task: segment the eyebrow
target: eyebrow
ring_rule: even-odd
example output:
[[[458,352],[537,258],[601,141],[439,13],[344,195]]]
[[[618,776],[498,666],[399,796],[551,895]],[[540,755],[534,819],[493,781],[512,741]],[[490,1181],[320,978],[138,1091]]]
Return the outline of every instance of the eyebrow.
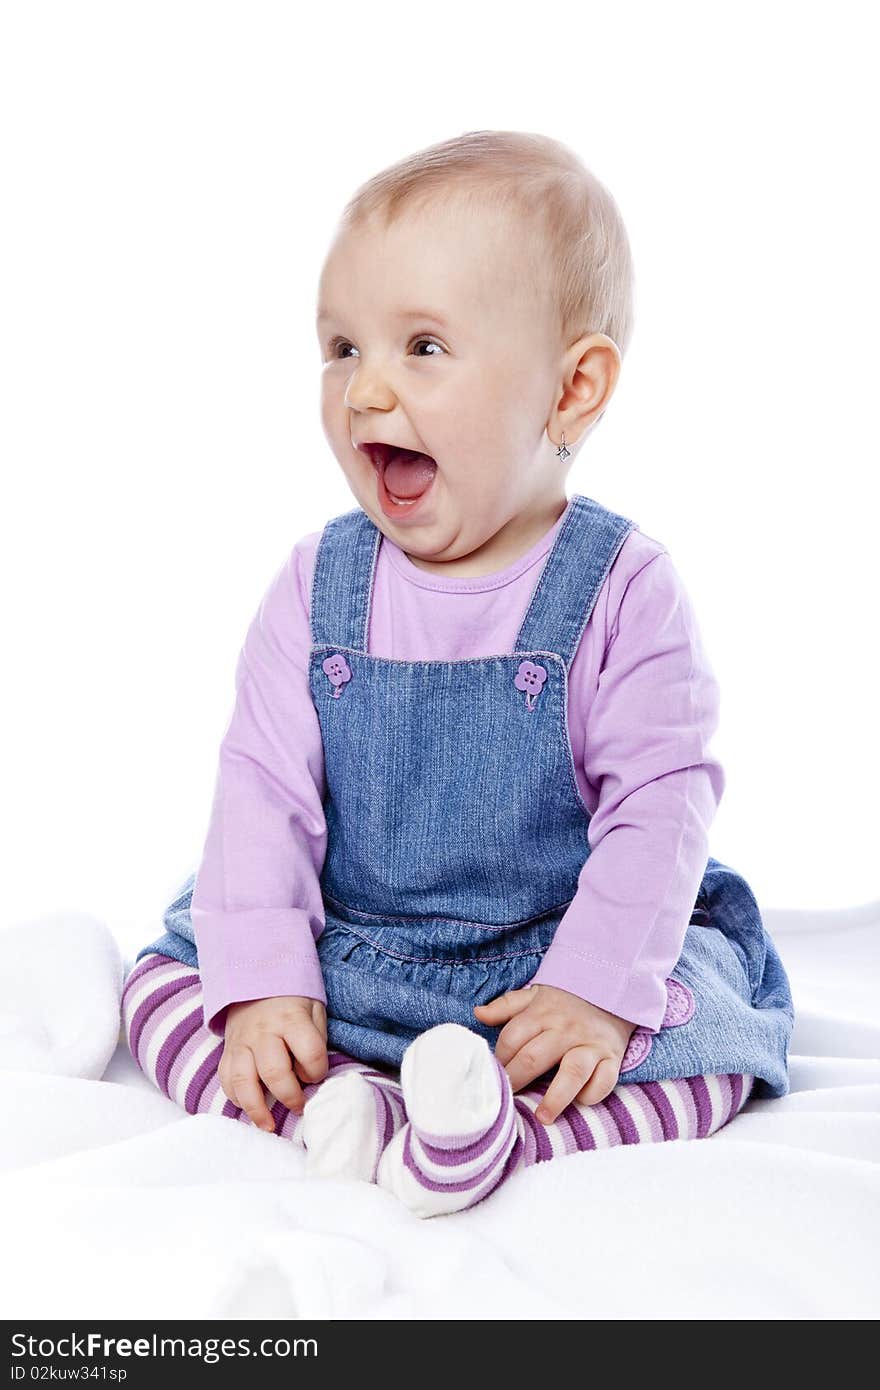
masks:
[[[409,319],[430,320],[444,327],[449,326],[445,317],[435,311],[427,309],[399,310],[393,315],[399,320]],[[319,306],[317,316],[317,323],[332,317],[342,317],[334,315],[330,309],[324,306]]]

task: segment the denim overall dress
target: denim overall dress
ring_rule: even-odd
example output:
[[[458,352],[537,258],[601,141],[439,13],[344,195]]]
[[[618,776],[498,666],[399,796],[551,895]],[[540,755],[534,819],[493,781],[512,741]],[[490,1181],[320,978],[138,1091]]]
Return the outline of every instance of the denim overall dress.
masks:
[[[474,659],[406,661],[367,654],[368,622],[381,531],[360,507],[327,522],[317,549],[311,596],[310,690],[320,723],[325,756],[327,849],[320,880],[326,923],[317,943],[327,997],[328,1045],[368,1062],[397,1068],[410,1041],[433,1025],[454,1021],[495,1042],[501,1029],[479,1023],[472,1007],[530,983],[574,894],[589,852],[589,812],[578,789],[567,725],[567,673],[602,586],[633,522],[575,493],[536,584],[511,651]],[[787,1054],[794,1014],[788,979],[749,886],[734,870],[709,857],[676,967],[667,981],[668,1008],[659,1032],[637,1027],[623,1060],[621,1084],[723,1072],[755,1075],[754,1096],[781,1096],[789,1090]],[[190,912],[194,873],[165,913],[166,934],[138,954],[158,951],[197,966]]]

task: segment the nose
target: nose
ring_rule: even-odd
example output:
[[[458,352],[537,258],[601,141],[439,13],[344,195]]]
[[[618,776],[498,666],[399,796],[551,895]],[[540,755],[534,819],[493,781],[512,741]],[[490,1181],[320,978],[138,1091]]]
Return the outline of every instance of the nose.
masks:
[[[354,411],[364,411],[370,409],[391,409],[395,402],[394,393],[382,373],[376,366],[361,362],[352,373],[347,382],[344,400],[345,405]]]

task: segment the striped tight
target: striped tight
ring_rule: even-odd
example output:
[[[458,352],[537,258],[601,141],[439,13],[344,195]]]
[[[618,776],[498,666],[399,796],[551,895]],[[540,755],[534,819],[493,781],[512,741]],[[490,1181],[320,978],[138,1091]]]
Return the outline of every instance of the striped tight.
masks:
[[[513,1094],[505,1071],[481,1036],[452,1023],[434,1028],[416,1038],[404,1054],[401,1075],[408,1120],[383,1151],[376,1179],[421,1217],[448,1214],[481,1202],[516,1170],[562,1155],[632,1143],[708,1137],[729,1121],[748,1100],[754,1078],[747,1075],[709,1075],[659,1082],[618,1084],[605,1100],[589,1107],[572,1101],[551,1124],[545,1126],[534,1113],[549,1085],[549,1080]],[[467,1089],[481,1094],[483,1104],[472,1112],[473,1123],[450,1126],[447,1117],[456,1113],[455,1098]]]
[[[573,1102],[548,1126],[534,1116],[550,1081],[537,1082],[513,1095],[505,1072],[480,1034],[448,1023],[419,1036],[406,1051],[399,1074],[328,1049],[328,1074],[321,1082],[302,1085],[307,1107],[299,1116],[269,1094],[267,1100],[278,1134],[308,1149],[309,1173],[361,1177],[380,1183],[421,1217],[449,1213],[477,1204],[520,1168],[565,1155],[633,1143],[708,1137],[732,1119],[748,1100],[754,1077],[738,1075],[708,1075],[663,1082],[618,1084],[604,1101],[590,1107]],[[189,1113],[216,1113],[250,1124],[250,1117],[224,1095],[217,1075],[224,1043],[204,1026],[199,971],[156,953],[142,957],[126,979],[122,999],[123,1025],[130,1052],[145,1076]],[[361,1153],[341,1155],[346,1143],[351,1151],[354,1133]],[[454,1120],[457,1104],[464,1121]]]
[[[160,954],[148,954],[138,962],[125,981],[122,997],[122,1015],[126,1042],[137,1065],[160,1090],[189,1113],[215,1113],[252,1125],[251,1117],[228,1099],[220,1085],[218,1069],[224,1048],[224,1042],[205,1027],[203,1020],[201,981],[197,970]],[[384,1139],[390,1139],[405,1119],[400,1089],[390,1070],[385,1072],[336,1051],[328,1051],[328,1074],[321,1083],[300,1083],[306,1100],[331,1078],[353,1070],[361,1072],[380,1089],[375,1099]],[[303,1143],[298,1131],[303,1118],[269,1095],[269,1108],[278,1136]]]

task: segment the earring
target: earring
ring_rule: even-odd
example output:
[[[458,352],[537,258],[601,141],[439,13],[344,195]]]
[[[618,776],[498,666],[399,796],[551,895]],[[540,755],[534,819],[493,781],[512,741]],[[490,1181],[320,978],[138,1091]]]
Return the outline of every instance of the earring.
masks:
[[[565,445],[565,437],[563,432],[561,445],[557,449],[557,457],[563,461],[570,456],[570,452]]]

